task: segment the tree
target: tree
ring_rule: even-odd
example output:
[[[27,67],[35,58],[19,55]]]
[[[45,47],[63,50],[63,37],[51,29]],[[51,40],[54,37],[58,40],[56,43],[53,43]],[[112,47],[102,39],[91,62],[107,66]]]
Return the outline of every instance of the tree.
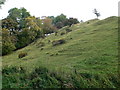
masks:
[[[75,18],[70,18],[66,20],[65,19],[64,26],[70,25],[68,26],[71,26],[72,24],[76,24],[80,22]]]
[[[24,28],[23,31],[18,34],[17,35],[18,40],[16,44],[15,45],[17,49],[23,48],[24,47],[31,43],[34,36],[32,36],[33,34],[34,33],[30,34],[32,33],[28,30],[30,29]]]
[[[100,13],[95,9],[94,8],[93,12],[97,17],[97,19],[100,15]]]
[[[58,29],[63,27],[64,25],[64,21],[68,18],[63,14],[60,15],[54,18],[53,24],[58,28]]]
[[[15,51],[15,44],[13,42],[14,39],[12,38],[15,38],[11,36],[9,30],[4,28],[2,30],[2,55],[5,55],[11,53],[14,49]]]
[[[36,39],[40,37],[44,36],[42,28],[42,20],[40,20],[40,19],[33,16],[30,16],[29,12],[26,12],[28,11],[24,8],[19,8],[21,9],[15,8],[13,8],[9,10],[9,14],[8,17],[2,20],[3,36],[2,40],[3,42],[3,55],[7,54],[14,50],[16,49],[14,48],[18,49],[26,46],[32,42]]]
[[[28,11],[24,8],[19,9],[21,10],[21,18],[19,24],[20,22],[20,29],[25,27],[25,18],[29,17],[30,16],[31,16],[29,12],[26,12]]]
[[[48,17],[46,17],[46,18],[42,20],[43,27],[42,25],[43,32],[44,34],[53,33],[56,29],[52,23],[52,19]]]
[[[5,4],[3,3],[7,0],[1,0],[0,2],[0,6],[2,4]]]
[[[61,22],[62,22],[67,19],[66,16],[67,15],[62,14],[58,16],[57,16],[54,21],[54,23]]]
[[[18,26],[18,30],[20,30],[26,26],[24,26],[25,24],[25,18],[26,18],[31,15],[29,14],[31,13],[27,12],[28,11],[24,8],[19,8],[21,9],[15,8],[13,8],[8,11],[9,14],[7,18],[9,18],[13,20],[15,22],[19,24]]]
[[[64,27],[64,23],[62,22],[58,22],[54,25],[59,29],[61,28]]]
[[[5,3],[6,0],[0,0],[0,7],[1,9],[1,5]]]
[[[30,31],[28,32],[30,35],[30,39],[33,40],[36,38],[37,34],[39,34],[39,31],[42,31],[40,25],[38,25],[42,23],[41,22],[40,20],[40,23],[38,24],[37,19],[33,16],[29,16],[31,17],[28,17],[24,20],[26,21],[25,28],[26,29]],[[32,34],[34,35],[31,35]]]
[[[2,20],[2,28],[8,29],[10,32],[10,34],[16,33],[14,32],[16,31],[18,27],[18,23],[13,20],[14,19],[8,18],[6,18]]]
[[[21,32],[18,33],[20,34],[17,34],[18,42],[16,43],[16,47],[19,48],[21,48],[29,44],[39,37],[40,37],[44,34],[41,33],[43,33],[41,28],[42,26],[41,27],[42,23],[41,25],[41,20],[38,19],[33,16],[32,16],[25,18],[25,27],[24,29],[23,27]]]

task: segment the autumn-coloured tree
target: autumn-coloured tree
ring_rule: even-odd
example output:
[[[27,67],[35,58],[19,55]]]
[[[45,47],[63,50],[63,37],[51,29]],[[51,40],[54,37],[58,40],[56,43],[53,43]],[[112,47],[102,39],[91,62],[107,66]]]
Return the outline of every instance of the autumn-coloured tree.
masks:
[[[52,25],[52,19],[48,17],[46,17],[46,18],[42,20],[42,26],[43,32],[44,34],[53,33],[56,29],[56,27],[54,27],[53,23]]]

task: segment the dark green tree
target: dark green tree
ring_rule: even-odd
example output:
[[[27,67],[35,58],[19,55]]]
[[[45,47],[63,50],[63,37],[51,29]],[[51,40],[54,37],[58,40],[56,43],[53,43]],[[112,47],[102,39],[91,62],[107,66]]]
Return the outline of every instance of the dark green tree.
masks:
[[[25,27],[25,18],[26,18],[31,15],[29,14],[31,13],[27,12],[28,11],[24,8],[19,8],[21,9],[15,8],[13,8],[8,11],[9,14],[7,18],[9,18],[13,20],[15,22],[19,24],[18,26],[18,30],[20,30]]]
[[[53,23],[58,29],[63,27],[64,25],[65,20],[67,19],[66,15],[62,14],[54,18]]]
[[[65,19],[64,25],[67,26],[67,25],[70,26],[73,24],[76,24],[80,22],[75,18],[70,18],[66,20]]]

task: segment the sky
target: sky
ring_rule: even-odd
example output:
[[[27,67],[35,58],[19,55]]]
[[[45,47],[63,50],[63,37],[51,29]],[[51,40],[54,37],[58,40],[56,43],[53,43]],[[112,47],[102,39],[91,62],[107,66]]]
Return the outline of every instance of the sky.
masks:
[[[2,4],[2,9],[0,9],[0,19],[2,19],[6,17],[7,17],[8,13],[8,11],[12,8],[16,7],[19,8],[23,7],[27,9],[28,13],[29,11],[32,16],[40,17],[43,16],[56,16],[61,14],[62,13],[68,17],[68,18],[71,17],[77,18],[79,21],[82,20],[84,21],[96,18],[96,16],[93,12],[94,8],[96,8],[99,13],[100,11],[101,17],[100,15],[99,19],[104,19],[111,16],[118,16],[118,4],[119,0],[6,0],[5,4],[3,6]]]

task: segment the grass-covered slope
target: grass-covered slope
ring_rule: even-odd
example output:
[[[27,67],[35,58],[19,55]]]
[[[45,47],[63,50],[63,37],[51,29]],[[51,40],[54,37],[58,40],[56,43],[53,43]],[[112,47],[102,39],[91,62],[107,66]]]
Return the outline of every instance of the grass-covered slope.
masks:
[[[47,69],[51,72],[58,72],[61,77],[63,72],[66,75],[77,73],[77,75],[81,73],[84,73],[89,76],[89,75],[93,75],[97,74],[102,75],[110,74],[117,75],[118,69],[118,42],[118,18],[116,17],[110,17],[103,20],[93,19],[95,20],[90,20],[86,22],[77,24],[69,28],[73,31],[66,33],[66,28],[68,28],[69,27],[65,27],[60,30],[59,30],[57,35],[53,34],[52,34],[48,36],[43,39],[39,39],[34,42],[28,46],[24,48],[14,52],[10,55],[4,56],[2,61],[3,69],[14,67],[21,67],[25,68],[27,73],[30,73],[34,71],[34,69],[38,68],[39,67],[43,67]],[[105,86],[99,83],[99,84],[93,80],[94,87],[118,87],[113,84],[107,79],[105,79],[108,84],[108,85]],[[75,83],[71,81],[72,85],[70,86],[68,82],[67,84],[69,87],[92,87],[92,85],[80,85]],[[65,43],[63,44],[58,45],[54,46],[52,44],[53,41],[60,40],[60,39],[65,40]],[[22,58],[18,58],[18,55],[22,52],[28,53],[26,54],[28,55]],[[75,80],[79,80],[77,81],[84,80],[77,77],[76,78]],[[7,81],[3,83],[7,85]],[[86,80],[84,83],[88,84]],[[65,33],[62,36],[61,33]],[[80,83],[80,82],[75,81],[75,82]],[[104,77],[107,78],[107,77],[108,76]],[[25,87],[25,85],[22,86]],[[55,87],[53,86],[51,86],[51,87]],[[115,83],[117,82],[116,80]],[[11,87],[13,86],[8,86]]]

